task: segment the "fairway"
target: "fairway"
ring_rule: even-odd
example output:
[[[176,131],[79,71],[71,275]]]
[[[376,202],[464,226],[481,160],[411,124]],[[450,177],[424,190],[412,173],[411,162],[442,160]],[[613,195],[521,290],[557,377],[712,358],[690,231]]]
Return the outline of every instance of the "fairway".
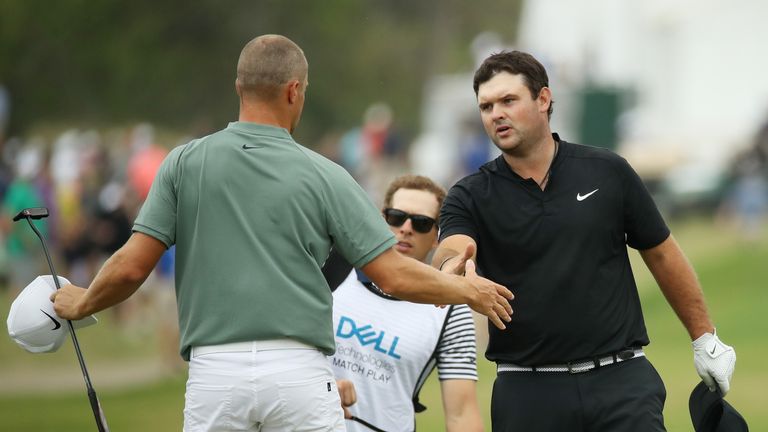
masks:
[[[674,235],[688,254],[702,281],[712,316],[725,343],[733,345],[738,353],[737,365],[728,399],[745,417],[753,431],[768,431],[768,397],[763,389],[768,388],[768,374],[764,367],[768,352],[768,321],[764,318],[768,305],[766,282],[768,277],[768,236],[764,235],[760,241],[746,242],[733,233],[703,221],[672,223]],[[140,339],[128,336],[113,326],[108,313],[101,313],[99,325],[78,333],[91,376],[112,431],[164,431],[181,430],[185,376],[158,373],[156,342],[152,337]],[[0,373],[0,431],[73,431],[96,430],[74,352],[68,343],[57,353],[33,356],[22,351],[6,336],[0,343],[0,361],[5,366]],[[693,364],[689,338],[637,256],[633,253],[633,266],[638,279],[651,343],[646,351],[667,385],[665,417],[668,431],[692,431],[687,407],[688,395],[698,381]],[[444,431],[439,386],[433,374],[422,392],[421,400],[429,409],[416,417],[420,431]],[[493,365],[482,358],[479,363],[479,401],[486,424],[486,430],[490,430],[489,406],[494,373]],[[0,306],[3,317],[7,317],[9,303],[4,298]]]

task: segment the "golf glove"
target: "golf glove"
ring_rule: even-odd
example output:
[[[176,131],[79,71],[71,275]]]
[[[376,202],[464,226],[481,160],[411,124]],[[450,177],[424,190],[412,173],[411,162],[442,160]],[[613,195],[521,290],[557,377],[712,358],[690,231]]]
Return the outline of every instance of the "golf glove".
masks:
[[[729,382],[731,378],[735,367],[736,355],[733,348],[721,342],[717,335],[715,329],[714,333],[705,333],[701,336],[692,342],[694,353],[694,361],[695,367],[699,375],[711,391],[715,391],[718,386],[723,396],[729,391]]]

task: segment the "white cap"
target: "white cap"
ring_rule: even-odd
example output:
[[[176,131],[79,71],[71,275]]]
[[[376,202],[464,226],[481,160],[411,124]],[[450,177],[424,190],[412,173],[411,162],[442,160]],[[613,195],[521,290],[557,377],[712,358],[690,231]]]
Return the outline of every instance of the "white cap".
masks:
[[[43,275],[38,277],[28,285],[24,289],[12,303],[7,321],[8,332],[12,339],[23,348],[31,353],[54,352],[59,348],[66,338],[69,331],[66,321],[58,317],[53,309],[53,304],[50,300],[51,294],[57,290],[52,275]],[[96,318],[92,315],[77,321],[72,321],[74,328],[80,328],[97,323]],[[67,279],[59,276],[59,282],[62,287],[70,283]]]

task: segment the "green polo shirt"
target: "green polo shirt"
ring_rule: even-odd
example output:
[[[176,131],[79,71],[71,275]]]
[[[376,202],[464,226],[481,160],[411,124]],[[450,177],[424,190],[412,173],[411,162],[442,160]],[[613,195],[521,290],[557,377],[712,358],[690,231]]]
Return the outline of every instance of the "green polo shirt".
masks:
[[[355,268],[364,265],[394,245],[394,237],[367,195],[343,168],[295,142],[285,129],[245,122],[232,122],[226,129],[173,149],[163,163],[132,229],[158,239],[168,246],[176,245],[176,285],[182,357],[188,360],[191,347],[243,341],[291,338],[317,347],[328,355],[335,351],[332,327],[332,296],[320,270],[333,245]]]

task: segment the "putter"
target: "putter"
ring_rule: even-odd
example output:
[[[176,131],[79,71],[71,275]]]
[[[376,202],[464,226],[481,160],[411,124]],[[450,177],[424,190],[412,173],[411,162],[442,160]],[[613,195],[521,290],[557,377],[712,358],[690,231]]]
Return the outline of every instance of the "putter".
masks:
[[[68,326],[87,389],[88,398],[96,421],[97,427],[99,432],[110,432],[106,420],[102,410],[95,391],[92,385],[71,320],[67,320]],[[55,284],[57,290],[61,288],[49,253],[45,242],[41,234],[31,221],[41,219],[49,216],[49,212],[47,208],[41,207],[36,208],[27,208],[18,213],[12,220],[16,222],[22,219],[26,219],[32,229],[36,234],[40,240]]]

